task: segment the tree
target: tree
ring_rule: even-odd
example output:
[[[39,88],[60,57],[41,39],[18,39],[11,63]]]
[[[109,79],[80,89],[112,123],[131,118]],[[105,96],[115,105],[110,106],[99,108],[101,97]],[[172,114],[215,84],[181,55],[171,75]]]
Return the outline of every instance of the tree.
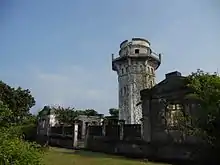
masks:
[[[98,112],[93,109],[86,109],[85,112],[84,110],[82,114],[89,116],[97,116],[98,114]]]
[[[53,112],[54,111],[56,119],[58,120],[60,124],[62,124],[73,125],[79,115],[79,112],[77,111],[73,108],[68,108],[59,107],[55,108],[52,108]]]
[[[182,124],[183,128],[189,133],[193,135],[201,137],[207,145],[208,144],[219,151],[220,147],[220,77],[215,73],[211,74],[209,73],[205,73],[205,72],[201,70],[197,70],[197,72],[193,73],[186,78],[186,84],[188,88],[192,91],[189,95],[186,96],[186,99],[190,99],[197,103],[197,107],[198,107],[196,115],[191,116],[187,115],[184,116],[184,120],[187,121],[191,120],[192,125],[186,124]],[[187,123],[189,122],[180,122],[183,123]]]
[[[41,163],[42,152],[41,151],[36,143],[30,143],[21,139],[21,136],[24,129],[17,125],[15,125],[14,121],[15,121],[13,112],[9,109],[7,105],[4,105],[2,101],[0,101],[0,135],[1,133],[0,140],[0,164],[8,165],[15,164],[13,165],[23,164],[27,164],[40,165]]]
[[[220,134],[219,130],[220,126],[220,78],[216,73],[212,74],[206,73],[204,71],[198,70],[198,71],[188,76],[187,81],[187,85],[193,92],[189,95],[187,96],[188,98],[196,100],[199,106],[199,112],[194,116],[192,118],[194,125],[193,125],[197,130],[196,132],[200,133],[201,136],[205,136],[205,138],[210,140],[212,141],[208,141],[210,144],[214,142],[212,138],[216,139]]]
[[[38,112],[37,117],[38,118],[42,117],[40,116],[49,115],[51,112],[52,108],[49,106],[44,106],[43,109]]]
[[[44,106],[44,108],[40,111],[38,113],[38,118],[42,116],[49,115],[50,113],[54,113],[56,120],[61,124],[72,125],[77,120],[80,115],[85,115],[89,117],[90,116],[98,116],[102,117],[103,115],[98,113],[98,112],[93,109],[79,110],[74,109],[76,108],[70,108],[72,107],[65,108],[60,106],[56,107]]]
[[[118,118],[119,116],[119,109],[114,108],[110,108],[109,110],[109,114],[114,117]]]
[[[13,117],[12,112],[6,105],[5,106],[1,100],[0,102],[0,126],[3,127],[7,127],[11,125],[13,120],[14,120]]]
[[[0,99],[3,103],[3,104],[8,106],[8,107],[12,112],[14,116],[14,122],[18,122],[22,121],[24,117],[30,114],[29,109],[35,105],[35,102],[34,97],[33,97],[28,89],[23,89],[20,87],[16,88],[18,89],[13,88],[1,81],[0,82]]]

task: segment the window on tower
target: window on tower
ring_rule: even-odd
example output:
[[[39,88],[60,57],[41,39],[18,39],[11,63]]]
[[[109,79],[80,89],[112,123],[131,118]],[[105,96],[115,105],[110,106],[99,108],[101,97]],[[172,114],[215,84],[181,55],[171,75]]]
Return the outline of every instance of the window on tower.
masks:
[[[153,75],[154,71],[153,68],[151,68],[151,72]]]
[[[126,67],[126,73],[128,73],[128,67]]]
[[[141,65],[140,63],[140,69],[144,68],[143,67],[142,63]]]
[[[151,87],[153,87],[153,81],[151,81]]]
[[[139,54],[139,49],[135,49],[135,54]]]

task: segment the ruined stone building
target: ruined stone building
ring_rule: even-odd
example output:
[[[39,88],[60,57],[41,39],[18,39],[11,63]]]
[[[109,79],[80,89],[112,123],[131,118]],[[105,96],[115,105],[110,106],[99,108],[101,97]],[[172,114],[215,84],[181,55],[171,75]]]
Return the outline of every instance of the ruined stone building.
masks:
[[[179,142],[184,141],[188,143],[192,143],[196,140],[195,137],[185,136],[187,137],[182,137],[182,135],[178,128],[178,124],[179,120],[175,117],[182,114],[179,113],[186,113],[192,116],[196,116],[197,111],[199,108],[199,104],[196,103],[196,100],[188,97],[192,91],[186,86],[185,81],[185,77],[180,75],[182,74],[176,71],[167,74],[165,79],[150,89],[145,89],[140,92],[141,94],[143,118],[143,124],[144,140],[149,142],[162,143],[166,143],[172,141]]]
[[[59,127],[61,125],[57,119],[55,114],[52,110],[50,113],[46,112],[42,113],[38,120],[38,134],[42,134],[41,135],[47,134],[48,129],[50,129],[52,127]],[[103,117],[99,116],[95,116],[79,115],[76,120],[78,124],[79,128],[78,127],[79,132],[77,133],[81,135],[79,136],[83,139],[85,138],[86,134],[87,127],[90,125],[102,125]]]
[[[161,60],[161,55],[154,53],[150,47],[150,41],[140,38],[134,38],[130,41],[126,40],[120,44],[119,57],[114,58],[114,55],[112,55],[112,69],[117,72],[118,76],[119,102],[119,120],[125,120],[125,124],[139,124],[142,117],[142,109],[140,105],[136,105],[140,102],[140,90],[153,87],[155,84],[155,73],[156,69],[160,66]]]

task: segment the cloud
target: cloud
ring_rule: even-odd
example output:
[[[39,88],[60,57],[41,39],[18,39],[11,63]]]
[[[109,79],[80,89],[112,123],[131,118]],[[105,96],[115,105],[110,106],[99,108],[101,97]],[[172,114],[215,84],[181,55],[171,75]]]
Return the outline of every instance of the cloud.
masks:
[[[117,107],[117,84],[116,75],[110,70],[104,68],[103,70],[94,70],[79,66],[67,66],[63,67],[59,67],[58,71],[48,72],[44,70],[38,69],[32,69],[31,73],[32,77],[29,81],[29,86],[35,98],[37,103],[36,107],[31,111],[35,112],[45,105],[59,105],[67,107],[69,106],[74,107],[80,109],[91,108],[95,109],[101,113],[107,113],[109,108],[113,107]]]

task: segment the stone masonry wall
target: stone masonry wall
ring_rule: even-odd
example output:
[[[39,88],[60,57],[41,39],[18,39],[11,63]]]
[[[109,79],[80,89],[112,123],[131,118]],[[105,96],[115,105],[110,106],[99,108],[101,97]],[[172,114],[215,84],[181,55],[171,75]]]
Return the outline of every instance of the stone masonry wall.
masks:
[[[155,69],[159,66],[160,62],[160,57],[153,58],[152,52],[149,41],[139,38],[133,38],[130,42],[126,40],[120,46],[119,57],[115,59],[112,55],[112,62],[113,70],[117,72],[118,76],[119,90],[119,120],[125,120],[125,124],[139,124],[141,123],[140,119],[142,118],[142,110],[141,106],[136,106],[140,101],[140,90],[153,87],[155,84]]]
[[[154,71],[149,62],[148,64],[145,60],[139,61],[133,60],[129,66],[127,63],[121,64],[121,68],[119,70],[119,75],[118,79],[119,83],[119,106],[120,112],[119,116],[121,120],[125,120],[127,124],[140,124],[140,120],[142,117],[142,110],[141,106],[137,106],[137,105],[140,101],[140,90],[147,88],[150,88],[155,85],[155,80]],[[124,69],[122,68],[127,68],[123,70],[125,71],[120,71]]]

